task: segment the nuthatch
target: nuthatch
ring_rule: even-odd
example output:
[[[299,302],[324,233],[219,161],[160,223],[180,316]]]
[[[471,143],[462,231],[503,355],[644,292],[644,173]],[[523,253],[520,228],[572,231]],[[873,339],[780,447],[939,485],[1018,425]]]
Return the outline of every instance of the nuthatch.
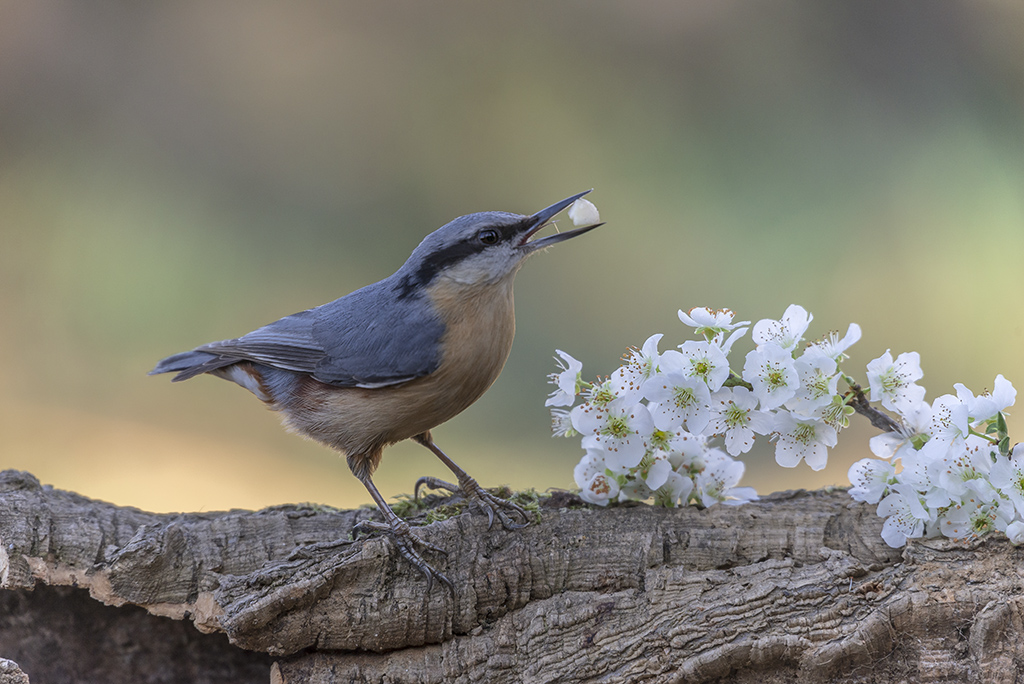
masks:
[[[364,484],[386,522],[361,525],[388,533],[404,557],[431,579],[436,576],[450,586],[450,582],[421,558],[414,545],[440,551],[412,534],[409,526],[392,511],[371,480],[385,447],[410,437],[429,449],[456,475],[458,486],[425,477],[416,484],[462,492],[493,520],[496,514],[506,528],[518,527],[505,511],[527,518],[523,509],[486,491],[433,443],[430,431],[476,402],[497,378],[509,355],[514,334],[513,280],[526,258],[539,250],[587,232],[602,224],[593,224],[530,241],[531,237],[587,190],[529,216],[503,212],[482,212],[459,217],[427,236],[396,273],[327,304],[288,316],[236,339],[214,342],[161,360],[149,374],[175,372],[175,382],[206,373],[238,383],[282,415],[286,428],[343,452],[354,475]]]

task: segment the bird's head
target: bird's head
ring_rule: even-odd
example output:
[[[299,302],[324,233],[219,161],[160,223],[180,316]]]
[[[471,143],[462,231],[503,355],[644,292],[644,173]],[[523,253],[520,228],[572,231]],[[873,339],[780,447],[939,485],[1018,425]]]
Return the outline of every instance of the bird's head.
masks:
[[[603,224],[596,223],[532,240],[530,239],[555,216],[590,191],[588,190],[565,199],[529,216],[503,212],[482,212],[459,217],[427,236],[415,250],[400,271],[405,289],[426,287],[440,277],[446,278],[465,285],[484,285],[499,282],[514,274],[526,258],[539,250],[582,234]]]

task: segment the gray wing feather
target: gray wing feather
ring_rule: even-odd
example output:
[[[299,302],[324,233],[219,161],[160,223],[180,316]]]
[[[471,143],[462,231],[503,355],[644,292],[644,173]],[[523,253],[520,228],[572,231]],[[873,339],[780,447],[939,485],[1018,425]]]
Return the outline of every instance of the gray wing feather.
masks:
[[[428,300],[420,298],[396,298],[384,282],[376,284],[383,292],[372,286],[365,288],[317,309],[312,336],[326,353],[312,375],[317,379],[333,385],[375,387],[402,382],[429,374],[439,367],[444,327]]]
[[[386,280],[356,291],[328,304],[283,318],[237,339],[220,341],[198,347],[196,351],[215,355],[223,359],[248,360],[286,370],[308,374],[324,383],[344,387],[379,387],[403,382],[432,373],[440,363],[440,344],[444,328],[428,301],[420,298],[396,298]]]
[[[182,381],[200,374],[206,373],[234,362],[211,354],[197,351],[190,351],[171,356],[161,360],[149,374],[153,375],[171,372],[177,373],[172,381]]]
[[[318,362],[324,357],[324,350],[316,343],[311,334],[314,310],[307,310],[281,319],[236,339],[224,340],[200,346],[195,350],[227,357],[248,360],[269,365],[286,370],[299,372],[312,373]]]

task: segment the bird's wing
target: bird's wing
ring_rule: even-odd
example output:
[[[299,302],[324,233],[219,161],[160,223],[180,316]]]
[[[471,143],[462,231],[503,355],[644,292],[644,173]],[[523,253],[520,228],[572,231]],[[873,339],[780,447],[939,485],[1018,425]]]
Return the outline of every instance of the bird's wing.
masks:
[[[236,339],[211,343],[196,349],[223,357],[248,360],[286,370],[308,374],[324,383],[342,387],[380,387],[407,381],[433,372],[440,363],[440,342],[444,327],[424,302],[413,300],[394,300],[371,286],[319,307],[286,317]]]
[[[313,377],[325,383],[341,386],[378,387],[404,382],[436,371],[440,363],[444,326],[428,302],[420,298],[397,299],[393,296],[381,296],[372,285],[317,309],[312,331],[313,337],[326,354],[317,364]]]
[[[315,310],[307,310],[281,319],[238,338],[214,342],[199,347],[193,351],[206,352],[224,358],[252,361],[295,372],[312,373],[326,352],[313,340],[311,332]]]

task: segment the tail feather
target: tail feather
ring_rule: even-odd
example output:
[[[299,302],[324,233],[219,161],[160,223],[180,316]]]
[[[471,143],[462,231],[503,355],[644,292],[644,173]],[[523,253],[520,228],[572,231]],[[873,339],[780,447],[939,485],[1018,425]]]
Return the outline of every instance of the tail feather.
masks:
[[[148,375],[153,375],[174,372],[178,374],[171,378],[173,382],[181,381],[236,363],[237,359],[199,351],[188,351],[168,357],[160,361]]]

